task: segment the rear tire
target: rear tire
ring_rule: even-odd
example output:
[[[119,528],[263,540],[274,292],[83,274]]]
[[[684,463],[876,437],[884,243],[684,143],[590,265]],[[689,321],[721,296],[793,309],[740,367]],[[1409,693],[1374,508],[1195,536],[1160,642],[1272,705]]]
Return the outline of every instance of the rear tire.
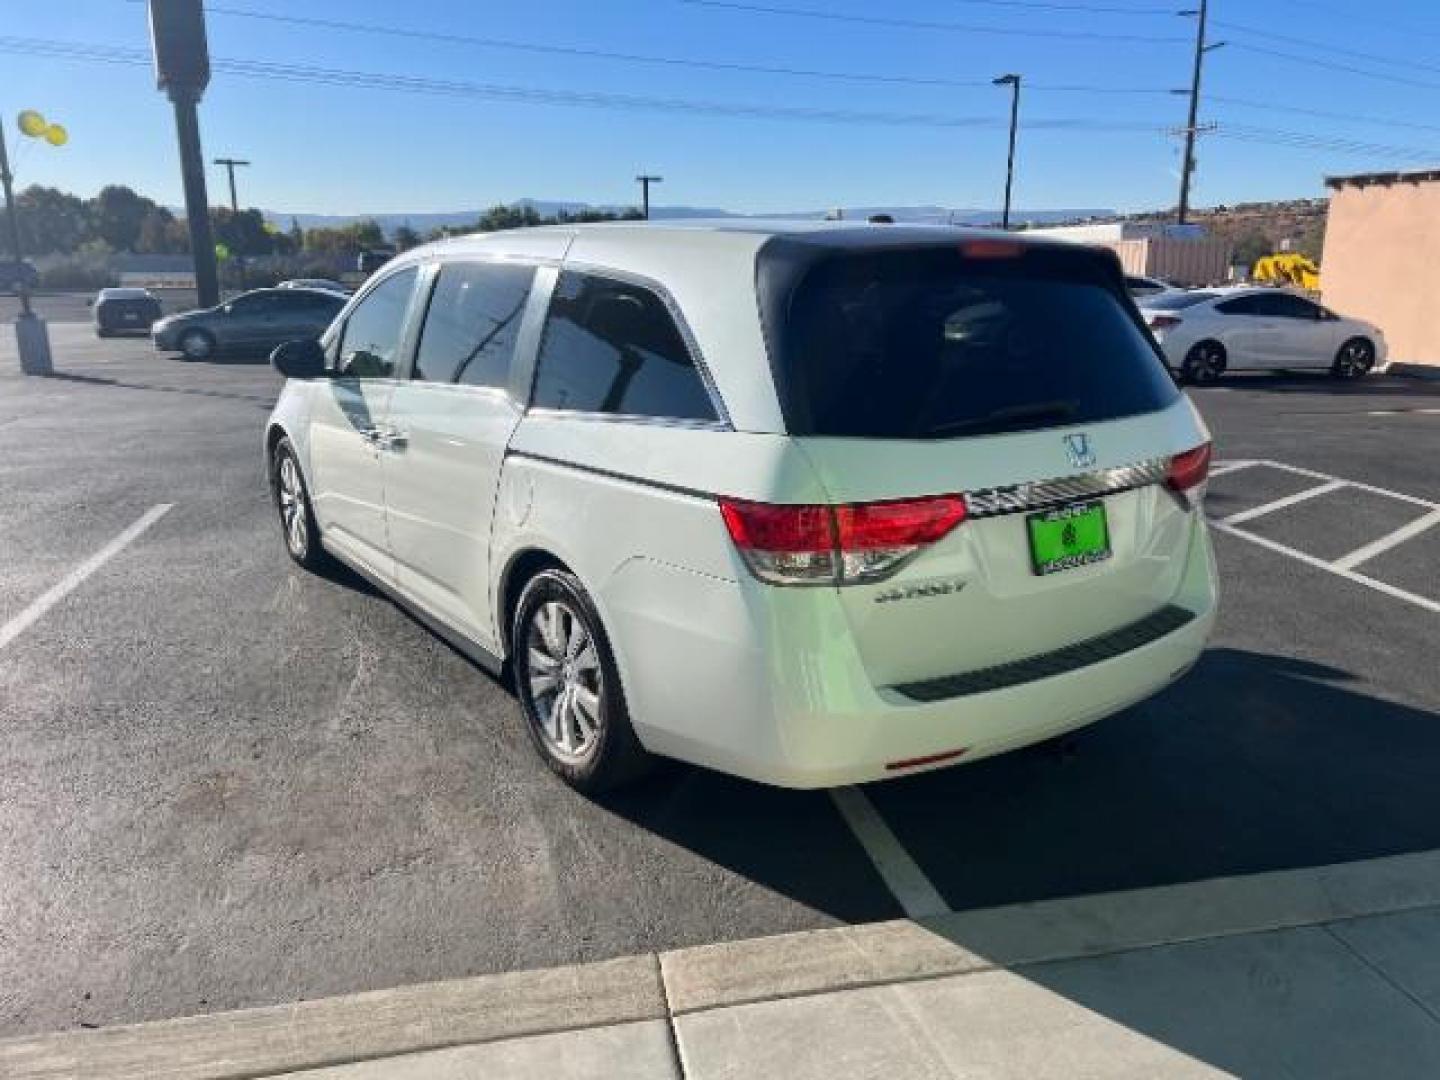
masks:
[[[1349,380],[1361,378],[1372,370],[1375,360],[1375,348],[1372,342],[1362,337],[1356,337],[1346,341],[1339,349],[1331,369],[1331,374],[1336,378]]]
[[[1227,354],[1222,344],[1213,340],[1205,340],[1194,345],[1187,353],[1181,368],[1182,379],[1187,383],[1200,386],[1213,384],[1223,376],[1227,366]]]
[[[287,552],[295,563],[305,569],[316,572],[325,567],[331,560],[320,541],[320,532],[306,488],[303,473],[290,441],[287,436],[277,443],[271,458],[271,487]]]
[[[214,337],[207,331],[196,329],[184,332],[178,341],[178,348],[186,360],[195,361],[202,361],[208,359],[215,354],[216,344]]]
[[[594,796],[640,778],[653,767],[655,759],[645,751],[634,734],[613,653],[595,606],[576,577],[561,569],[545,569],[529,580],[517,603],[511,637],[516,691],[530,738],[549,768],[579,792]]]

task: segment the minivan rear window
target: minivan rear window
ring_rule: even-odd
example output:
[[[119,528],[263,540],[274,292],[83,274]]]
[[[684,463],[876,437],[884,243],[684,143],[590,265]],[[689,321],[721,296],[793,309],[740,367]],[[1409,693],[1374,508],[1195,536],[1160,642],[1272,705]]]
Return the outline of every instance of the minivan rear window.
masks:
[[[787,299],[762,300],[788,431],[798,435],[920,439],[1003,433],[1115,419],[1159,410],[1174,402],[1179,392],[1146,333],[1122,297],[1119,275],[1095,254],[1038,248],[998,249],[1000,257],[976,258],[964,254],[959,243],[902,249],[844,251],[824,256],[793,273]]]

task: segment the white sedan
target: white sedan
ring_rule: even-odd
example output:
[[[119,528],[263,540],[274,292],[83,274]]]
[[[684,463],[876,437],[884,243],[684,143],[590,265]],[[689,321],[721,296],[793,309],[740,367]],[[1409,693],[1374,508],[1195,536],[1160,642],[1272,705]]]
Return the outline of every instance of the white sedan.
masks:
[[[1231,287],[1171,293],[1138,300],[1143,315],[1171,365],[1188,383],[1212,383],[1229,370],[1325,369],[1340,378],[1359,378],[1385,359],[1386,345],[1380,329],[1365,321],[1342,317],[1305,297],[1270,287]]]

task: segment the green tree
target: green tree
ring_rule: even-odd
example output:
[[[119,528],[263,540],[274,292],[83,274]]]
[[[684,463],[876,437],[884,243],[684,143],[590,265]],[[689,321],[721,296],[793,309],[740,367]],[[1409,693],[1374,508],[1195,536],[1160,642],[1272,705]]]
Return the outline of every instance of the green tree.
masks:
[[[171,254],[182,250],[175,246],[176,238],[174,228],[176,221],[174,216],[167,208],[156,206],[150,210],[142,220],[136,250],[143,253]]]
[[[16,200],[24,250],[31,255],[54,253],[71,254],[91,235],[88,209],[81,199],[55,188],[33,185],[17,194]],[[0,209],[0,228],[9,230],[4,211]]]
[[[421,244],[421,236],[407,223],[397,226],[392,235],[392,239],[397,250],[402,252]]]
[[[262,211],[255,209],[243,210],[237,214],[224,206],[211,209],[212,228],[216,242],[227,246],[233,255],[250,257],[271,254],[274,249],[274,239],[266,228]]]
[[[157,207],[153,201],[140,195],[126,185],[109,185],[102,189],[93,202],[91,209],[96,235],[115,251],[134,251],[139,241],[144,218]]]
[[[1235,265],[1252,266],[1261,258],[1275,250],[1272,240],[1258,229],[1253,229],[1238,237],[1234,244],[1232,259]]]
[[[304,248],[304,233],[296,217],[292,216],[291,222],[288,235],[291,241],[293,252],[301,252]]]

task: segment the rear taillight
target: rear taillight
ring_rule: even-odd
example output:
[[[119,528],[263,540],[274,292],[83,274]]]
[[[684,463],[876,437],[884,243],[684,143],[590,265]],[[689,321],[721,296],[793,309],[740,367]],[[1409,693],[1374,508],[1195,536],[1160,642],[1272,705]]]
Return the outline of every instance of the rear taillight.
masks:
[[[721,498],[718,506],[731,537],[753,574],[762,580],[777,584],[853,584],[880,580],[892,574],[922,548],[942,538],[965,519],[968,510],[962,495],[944,495],[917,499],[845,505],[776,505]]]
[[[1193,507],[1202,502],[1212,457],[1212,444],[1207,442],[1195,448],[1172,457],[1167,468],[1165,484],[1186,506]]]
[[[1167,331],[1180,325],[1183,321],[1180,317],[1172,315],[1153,315],[1148,320],[1148,326],[1154,331]]]

